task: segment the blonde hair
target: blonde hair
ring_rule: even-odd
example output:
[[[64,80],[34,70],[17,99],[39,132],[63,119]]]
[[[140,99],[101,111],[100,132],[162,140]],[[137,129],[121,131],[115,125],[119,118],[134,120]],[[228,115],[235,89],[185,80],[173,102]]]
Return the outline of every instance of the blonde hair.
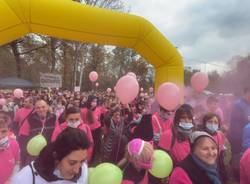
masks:
[[[130,154],[128,150],[128,146],[127,145],[126,151],[127,155],[127,159],[131,162],[136,163],[134,164],[139,163],[150,163],[152,160],[153,153],[154,151],[153,147],[149,142],[145,141],[144,142],[142,145],[143,147],[141,151],[140,150],[140,154]]]

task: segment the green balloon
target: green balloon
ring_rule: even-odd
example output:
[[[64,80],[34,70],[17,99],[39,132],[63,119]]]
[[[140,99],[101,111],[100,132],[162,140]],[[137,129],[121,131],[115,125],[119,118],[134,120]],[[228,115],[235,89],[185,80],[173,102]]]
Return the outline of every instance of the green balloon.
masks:
[[[32,156],[38,156],[40,152],[47,144],[47,142],[43,135],[39,134],[40,135],[35,136],[31,139],[29,141],[27,145],[27,152]]]
[[[93,167],[89,167],[88,170],[88,178],[90,178],[90,177],[94,171],[95,168]]]
[[[173,168],[173,163],[171,157],[165,152],[161,150],[155,150],[153,154],[153,158],[154,158],[153,162],[152,167],[149,171],[152,175],[158,178],[165,178],[169,176]]]
[[[92,171],[91,172],[88,183],[91,184],[121,184],[122,182],[123,175],[121,169],[115,165],[110,163],[104,163],[100,164]]]

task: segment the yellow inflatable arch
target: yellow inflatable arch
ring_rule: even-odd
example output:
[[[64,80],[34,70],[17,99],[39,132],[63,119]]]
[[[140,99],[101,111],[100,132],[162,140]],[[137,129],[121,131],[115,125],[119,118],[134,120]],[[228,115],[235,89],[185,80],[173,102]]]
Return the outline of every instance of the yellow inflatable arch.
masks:
[[[182,58],[175,48],[151,23],[141,17],[124,13],[117,12],[110,10],[103,9],[92,7],[68,0],[0,0],[0,45],[14,40],[29,33],[35,33],[47,35],[70,40],[83,41],[101,44],[108,44],[131,48],[135,50],[151,64],[154,66],[156,71],[155,82],[156,87],[162,83],[167,81],[174,82],[182,87],[184,75]]]

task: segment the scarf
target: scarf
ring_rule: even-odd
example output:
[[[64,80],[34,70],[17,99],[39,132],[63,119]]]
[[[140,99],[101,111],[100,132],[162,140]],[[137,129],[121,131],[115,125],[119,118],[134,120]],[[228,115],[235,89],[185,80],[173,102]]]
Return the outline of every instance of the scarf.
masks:
[[[222,184],[220,180],[219,174],[217,170],[217,164],[212,165],[208,165],[201,161],[196,155],[192,154],[192,158],[197,165],[204,171],[205,171],[210,180],[214,183],[212,184]]]

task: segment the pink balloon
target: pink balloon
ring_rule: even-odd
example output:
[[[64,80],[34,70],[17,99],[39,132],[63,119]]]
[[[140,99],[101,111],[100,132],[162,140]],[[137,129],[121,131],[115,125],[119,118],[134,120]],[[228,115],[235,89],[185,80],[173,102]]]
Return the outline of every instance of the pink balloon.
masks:
[[[107,88],[107,92],[109,93],[113,90],[111,88]]]
[[[132,77],[137,78],[136,74],[132,72],[128,72],[127,75],[134,76]]]
[[[98,73],[95,71],[93,71],[89,73],[89,78],[91,82],[95,82],[98,78]]]
[[[6,104],[6,100],[3,98],[1,98],[0,101],[0,105],[2,105],[2,106]]]
[[[96,84],[95,82],[95,86],[98,87],[99,85],[98,81]]]
[[[23,97],[23,90],[21,89],[15,89],[13,93],[14,97],[19,98]]]
[[[149,90],[150,93],[153,93],[154,89],[153,87],[150,87]]]
[[[169,110],[173,110],[179,105],[180,101],[180,92],[179,88],[173,83],[168,82],[161,84],[159,88],[158,89],[156,96],[157,101],[160,105],[161,106],[165,109]]]
[[[194,74],[193,75],[191,78],[191,85],[195,91],[200,92],[201,92],[207,87],[209,82],[209,78],[208,78],[207,74],[200,72],[198,72]]]
[[[129,75],[124,75],[126,76],[121,77],[118,81],[116,85],[116,91],[115,91],[117,96],[121,102],[121,103],[126,104],[127,104],[133,101],[137,96],[139,92],[139,85],[137,81],[134,77]]]

